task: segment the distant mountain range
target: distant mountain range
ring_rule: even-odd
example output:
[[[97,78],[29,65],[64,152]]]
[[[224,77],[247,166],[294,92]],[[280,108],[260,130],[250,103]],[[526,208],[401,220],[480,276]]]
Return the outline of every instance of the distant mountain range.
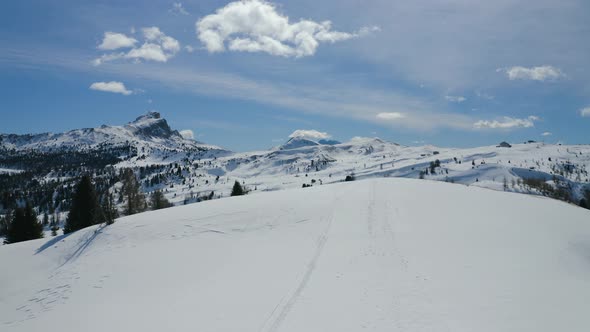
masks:
[[[235,179],[242,182],[252,191],[275,190],[325,184],[342,181],[348,176],[358,179],[376,177],[396,177],[419,178],[473,185],[493,189],[549,196],[577,203],[583,196],[584,189],[589,188],[590,145],[550,145],[531,141],[520,144],[506,144],[464,149],[435,147],[430,145],[416,147],[404,146],[377,138],[358,137],[343,143],[331,140],[315,140],[303,137],[291,138],[281,145],[264,151],[248,152],[232,152],[220,147],[183,138],[158,112],[150,112],[123,126],[106,126],[74,130],[57,134],[48,133],[24,135],[0,134],[0,195],[5,198],[0,203],[0,214],[3,206],[33,198],[41,211],[62,208],[69,197],[65,193],[61,203],[56,200],[56,193],[70,188],[81,174],[93,173],[109,190],[118,191],[117,169],[133,168],[142,182],[142,189],[148,193],[159,188],[176,205],[198,200],[214,191],[215,197],[227,196]]]

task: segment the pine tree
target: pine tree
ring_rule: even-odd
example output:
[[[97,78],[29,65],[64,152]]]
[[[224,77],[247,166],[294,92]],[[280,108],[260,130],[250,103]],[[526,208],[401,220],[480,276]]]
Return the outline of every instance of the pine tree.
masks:
[[[4,216],[0,217],[0,236],[6,236],[8,233],[8,228],[10,224],[11,220],[12,212],[8,211],[7,212]]]
[[[590,209],[590,189],[587,189],[583,191],[584,195],[582,199],[580,201],[579,206],[588,209]]]
[[[115,220],[118,216],[118,211],[116,206],[114,202],[114,198],[112,193],[107,192],[102,195],[101,203],[102,221],[108,225],[113,224]]]
[[[42,238],[43,236],[43,226],[38,222],[36,214],[31,205],[27,202],[25,208],[17,208],[14,212],[12,220],[9,226],[6,238],[3,243],[13,243],[35,239]]]
[[[131,169],[125,169],[123,172],[123,181],[122,194],[127,202],[125,212],[126,215],[130,215],[138,213],[143,211],[146,205],[145,198],[143,194],[140,190],[140,185],[134,173]]]
[[[84,175],[78,184],[72,200],[69,212],[64,229],[64,234],[70,233],[89,226],[96,224],[100,222],[100,209],[96,193],[90,177]]]
[[[58,223],[57,222],[55,218],[56,217],[52,217],[52,219],[50,223],[50,228],[52,237],[53,236],[57,236],[57,232],[59,229]]]
[[[150,198],[150,205],[152,210],[155,210],[167,208],[171,207],[172,205],[166,198],[162,192],[158,190],[153,193],[152,194]]]
[[[235,181],[234,185],[232,189],[231,196],[238,196],[245,195],[245,192],[241,185],[238,181]]]

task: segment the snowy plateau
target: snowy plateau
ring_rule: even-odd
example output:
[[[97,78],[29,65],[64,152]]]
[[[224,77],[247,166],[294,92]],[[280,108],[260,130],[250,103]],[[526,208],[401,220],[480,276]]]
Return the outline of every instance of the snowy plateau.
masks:
[[[66,186],[79,173],[92,169],[92,161],[108,162],[108,169],[133,168],[141,179],[143,192],[161,190],[176,207],[118,218],[112,226],[96,225],[65,235],[0,246],[0,331],[479,331],[590,331],[590,211],[576,205],[589,185],[590,145],[545,144],[540,142],[462,149],[429,146],[409,147],[375,138],[356,138],[344,143],[293,138],[283,145],[264,151],[235,153],[216,146],[185,139],[157,113],[149,113],[124,126],[104,126],[59,134],[0,135],[0,175],[6,178],[32,176],[38,186],[58,183]],[[76,167],[66,171],[43,163],[47,155],[76,161]],[[227,197],[236,179],[250,192],[246,196]],[[570,202],[548,198],[552,192],[563,192]],[[217,199],[200,201],[212,191]],[[343,182],[348,175],[356,181]]]

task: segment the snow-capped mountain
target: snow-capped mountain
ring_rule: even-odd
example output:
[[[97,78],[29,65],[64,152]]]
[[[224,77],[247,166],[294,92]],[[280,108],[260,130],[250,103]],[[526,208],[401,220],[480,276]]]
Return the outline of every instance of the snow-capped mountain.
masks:
[[[183,138],[178,131],[171,129],[166,120],[157,112],[149,112],[123,126],[113,126],[103,125],[97,128],[88,128],[72,130],[64,133],[50,133],[19,135],[13,134],[0,134],[0,149],[11,150],[28,150],[49,151],[73,149],[94,149],[109,146],[117,147],[129,145],[138,148],[150,148],[154,150],[174,150],[178,151],[195,150],[224,150],[219,147],[208,145],[192,140]]]
[[[326,139],[314,140],[307,138],[297,136],[299,137],[293,137],[289,139],[286,143],[275,148],[279,150],[287,150],[296,149],[304,147],[310,147],[324,145],[336,145],[341,143],[339,141]]]
[[[320,145],[320,143],[301,137],[294,137],[289,139],[286,143],[278,147],[279,150],[288,150],[301,148],[303,147],[316,146]]]

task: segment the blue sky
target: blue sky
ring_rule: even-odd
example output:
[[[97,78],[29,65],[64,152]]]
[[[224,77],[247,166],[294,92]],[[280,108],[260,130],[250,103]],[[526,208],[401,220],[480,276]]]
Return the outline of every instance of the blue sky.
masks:
[[[284,142],[294,130],[315,130],[343,142],[354,136],[376,136],[406,145],[427,144],[462,147],[493,144],[503,140],[517,142],[530,139],[569,143],[590,143],[590,2],[581,0],[490,1],[482,2],[462,0],[431,1],[355,0],[323,1],[307,0],[266,2],[261,0],[239,1],[31,1],[5,2],[0,13],[0,133],[56,132],[105,124],[123,124],[152,109],[161,112],[174,128],[192,130],[196,139],[240,151],[267,148]]]

